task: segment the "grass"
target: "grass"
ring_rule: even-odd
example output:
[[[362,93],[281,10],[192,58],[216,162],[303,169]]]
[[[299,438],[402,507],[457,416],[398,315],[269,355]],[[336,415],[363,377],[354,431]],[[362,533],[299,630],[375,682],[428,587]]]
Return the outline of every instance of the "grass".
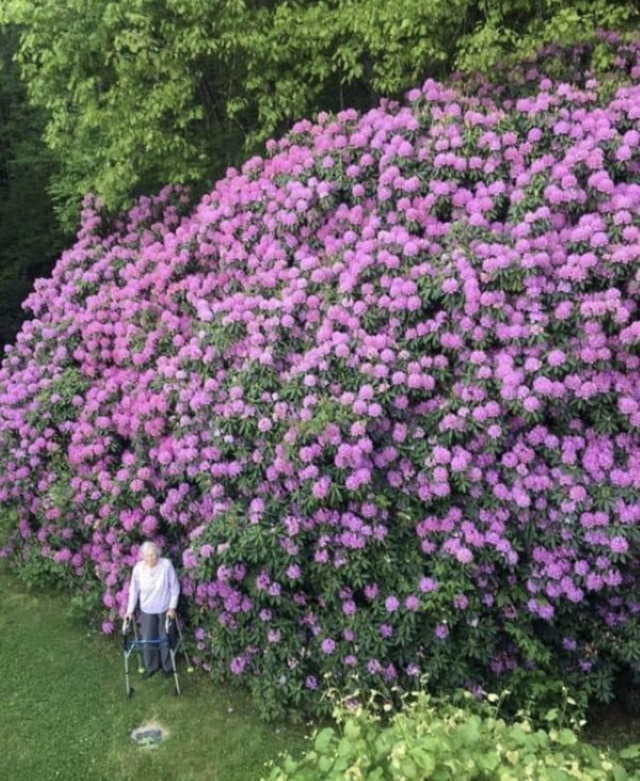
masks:
[[[183,668],[179,678],[183,691],[181,698],[173,695],[172,681],[158,675],[144,682],[132,664],[135,693],[131,701],[125,698],[122,651],[116,639],[99,635],[66,616],[64,595],[30,591],[13,576],[0,570],[0,776],[14,781],[85,780],[130,781],[157,778],[167,781],[252,781],[264,775],[264,763],[285,749],[296,754],[304,745],[303,728],[261,722],[246,696],[230,690],[216,688],[207,677],[197,672],[189,676]],[[153,719],[170,731],[166,741],[154,749],[137,747],[129,736],[134,728]]]

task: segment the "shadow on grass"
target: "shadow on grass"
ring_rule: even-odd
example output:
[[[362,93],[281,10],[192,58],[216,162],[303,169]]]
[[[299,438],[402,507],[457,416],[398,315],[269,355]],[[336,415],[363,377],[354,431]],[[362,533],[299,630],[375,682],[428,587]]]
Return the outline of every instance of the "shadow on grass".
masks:
[[[584,738],[595,745],[615,749],[621,749],[632,743],[640,742],[640,715],[631,714],[616,703],[610,705],[593,707],[590,712],[587,725],[585,729]]]

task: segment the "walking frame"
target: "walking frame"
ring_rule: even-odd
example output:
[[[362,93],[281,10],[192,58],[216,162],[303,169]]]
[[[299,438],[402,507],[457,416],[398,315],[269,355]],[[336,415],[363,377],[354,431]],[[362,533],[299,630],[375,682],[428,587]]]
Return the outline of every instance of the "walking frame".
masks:
[[[183,653],[189,672],[192,668],[185,646],[180,622],[177,617],[172,620],[167,615],[165,625],[165,637],[146,641],[139,638],[135,618],[131,621],[124,619],[122,629],[122,640],[124,661],[125,691],[128,698],[132,697],[134,690],[130,683],[129,660],[134,651],[138,651],[139,661],[138,670],[141,674],[144,670],[143,657],[142,653],[144,646],[151,646],[159,649],[163,646],[168,646],[170,656],[176,697],[181,694],[180,684],[176,666],[176,655],[179,650]],[[133,637],[128,633],[132,625],[133,629]],[[176,631],[173,631],[172,623],[175,624]]]

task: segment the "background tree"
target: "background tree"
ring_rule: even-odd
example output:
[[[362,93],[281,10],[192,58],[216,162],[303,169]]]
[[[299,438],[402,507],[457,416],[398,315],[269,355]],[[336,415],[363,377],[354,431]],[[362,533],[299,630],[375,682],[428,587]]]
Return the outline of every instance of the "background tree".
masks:
[[[569,43],[592,36],[597,28],[629,30],[640,20],[638,0],[414,0],[162,0],[4,0],[0,22],[21,24],[19,60],[32,103],[46,112],[45,140],[59,164],[50,188],[66,225],[76,224],[79,200],[88,190],[100,194],[110,208],[120,208],[141,192],[155,191],[167,183],[196,183],[204,190],[230,166],[259,149],[265,138],[279,133],[294,120],[318,111],[351,106],[362,109],[374,104],[381,94],[395,95],[428,76],[444,77],[455,68],[490,70],[499,58],[524,56],[548,42]]]

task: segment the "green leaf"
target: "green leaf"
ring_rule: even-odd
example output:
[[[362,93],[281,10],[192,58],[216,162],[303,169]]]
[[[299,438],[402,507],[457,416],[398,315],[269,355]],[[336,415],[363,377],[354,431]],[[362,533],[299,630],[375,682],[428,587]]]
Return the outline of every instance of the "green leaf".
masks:
[[[562,745],[567,746],[576,744],[578,739],[574,732],[568,729],[564,728],[556,734],[555,740]]]
[[[335,733],[332,728],[327,727],[321,730],[317,735],[314,741],[314,748],[320,753],[326,753],[333,739]]]
[[[422,749],[418,748],[414,748],[411,753],[412,756],[416,762],[419,769],[423,771],[425,777],[427,777],[435,771],[436,766],[436,762],[433,755]]]

